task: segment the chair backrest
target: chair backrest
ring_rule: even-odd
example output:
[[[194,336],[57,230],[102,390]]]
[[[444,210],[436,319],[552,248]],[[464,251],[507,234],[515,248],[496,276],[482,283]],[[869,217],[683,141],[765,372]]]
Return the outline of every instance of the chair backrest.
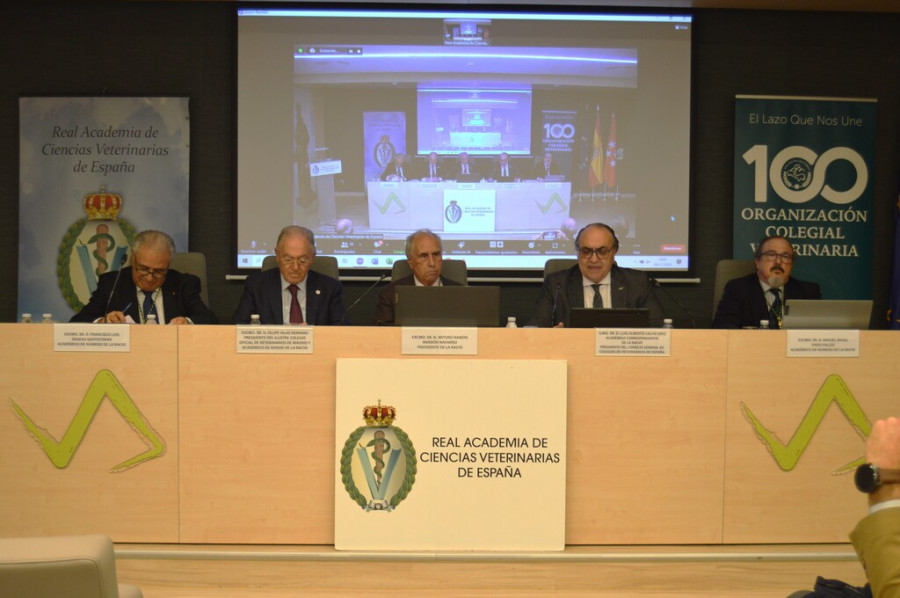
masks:
[[[544,278],[555,272],[568,269],[577,264],[577,259],[573,258],[552,258],[545,261],[544,272]]]
[[[337,258],[333,256],[317,255],[309,269],[331,277],[335,279],[339,279],[339,267]],[[269,255],[264,258],[261,268],[262,271],[277,268],[277,258],[273,255]]]
[[[116,596],[123,598],[142,598],[142,591],[136,586],[118,583],[113,543],[108,536],[99,534],[17,538],[0,538],[0,595],[21,598],[42,598],[50,596],[57,598],[106,598]]]
[[[466,262],[460,260],[444,259],[442,267],[442,276],[448,279],[463,285],[468,285]],[[407,260],[402,259],[395,262],[392,267],[391,280],[393,282],[413,274],[412,270]]]
[[[715,315],[716,310],[721,299],[726,283],[732,279],[741,277],[754,272],[756,268],[754,260],[745,260],[723,259],[718,262],[716,266],[713,305],[713,315]]]
[[[180,272],[194,275],[201,279],[201,289],[200,293],[203,301],[207,306],[209,305],[207,283],[207,261],[204,253],[198,252],[181,252],[174,255],[170,263],[170,268]]]

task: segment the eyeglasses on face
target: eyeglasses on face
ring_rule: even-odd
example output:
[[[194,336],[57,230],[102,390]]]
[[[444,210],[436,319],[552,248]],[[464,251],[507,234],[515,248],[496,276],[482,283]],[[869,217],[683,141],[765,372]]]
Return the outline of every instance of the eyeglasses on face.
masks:
[[[583,247],[579,247],[578,252],[580,256],[585,259],[591,259],[592,255],[596,255],[598,258],[603,259],[607,258],[613,252],[613,247],[601,247],[597,248]]]
[[[134,270],[141,276],[146,277],[150,277],[158,279],[164,278],[169,270],[167,269],[152,269],[142,265],[135,265]]]
[[[761,258],[767,261],[774,261],[779,258],[783,263],[791,263],[793,260],[793,254],[789,253],[778,253],[774,251],[767,251],[760,254]]]
[[[295,258],[284,256],[280,256],[279,261],[286,266],[291,266],[295,265],[304,266],[310,264],[313,258],[307,256],[303,256]]]

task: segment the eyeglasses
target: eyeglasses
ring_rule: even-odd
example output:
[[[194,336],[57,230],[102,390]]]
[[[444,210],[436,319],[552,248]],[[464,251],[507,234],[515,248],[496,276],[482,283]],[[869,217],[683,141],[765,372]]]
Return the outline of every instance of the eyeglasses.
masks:
[[[304,266],[308,265],[314,259],[308,256],[303,256],[296,258],[282,256],[279,257],[279,261],[286,266],[291,266],[295,265]]]
[[[601,247],[597,248],[583,247],[579,247],[578,251],[580,256],[585,259],[590,259],[594,255],[601,259],[607,258],[613,250],[613,247]]]
[[[787,253],[778,253],[774,251],[767,251],[760,254],[761,258],[767,261],[775,261],[778,257],[784,263],[791,263],[793,260],[793,254]]]
[[[139,265],[135,265],[134,269],[140,276],[147,277],[147,276],[158,279],[161,279],[165,277],[169,269],[152,269],[145,266]]]

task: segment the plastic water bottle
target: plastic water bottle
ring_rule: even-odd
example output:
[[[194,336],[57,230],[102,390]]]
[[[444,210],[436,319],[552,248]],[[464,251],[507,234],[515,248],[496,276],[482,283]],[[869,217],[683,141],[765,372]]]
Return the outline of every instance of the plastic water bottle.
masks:
[[[31,313],[22,313],[21,322],[22,323],[31,323],[33,322],[32,315]]]
[[[254,325],[257,326],[261,325],[260,317],[259,314],[251,314],[250,325]]]
[[[53,323],[52,313],[44,313],[43,316],[42,323]]]
[[[508,316],[507,321],[506,328],[517,328],[518,326],[517,327],[516,317],[512,316]]]
[[[673,324],[673,320],[670,318],[665,318],[663,321],[663,326],[661,326],[665,329],[672,329],[674,328]]]
[[[146,324],[152,324],[154,325],[158,324],[157,318],[156,314],[149,314],[146,319],[145,325]]]
[[[765,320],[760,320],[760,324],[759,329],[769,329],[769,320],[763,319]]]

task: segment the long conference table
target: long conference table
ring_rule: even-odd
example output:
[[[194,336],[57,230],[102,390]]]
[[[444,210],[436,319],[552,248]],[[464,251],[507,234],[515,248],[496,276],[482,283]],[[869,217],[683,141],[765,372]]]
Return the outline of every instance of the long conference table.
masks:
[[[237,352],[235,326],[132,327],[130,352],[54,352],[52,325],[0,324],[0,386],[4,400],[0,419],[0,536],[105,532],[117,542],[209,544],[334,544],[336,363],[339,358],[435,359],[402,354],[400,328],[340,327],[314,329],[313,354],[261,354]],[[890,331],[861,331],[859,357],[787,357],[785,331],[673,330],[669,356],[595,356],[593,329],[479,329],[477,354],[439,359],[566,360],[568,392],[565,543],[571,545],[846,543],[847,534],[865,509],[865,499],[853,488],[852,475],[835,473],[864,454],[865,424],[898,412],[900,336]],[[28,414],[43,432],[57,440],[55,458],[67,466],[55,466],[23,424],[17,409]],[[162,455],[119,471],[114,466],[164,443]],[[128,397],[150,427],[138,431],[123,415]],[[449,417],[477,417],[445,406]],[[435,384],[453,384],[452,372]]]
[[[373,229],[407,229],[420,227],[446,232],[483,233],[499,231],[556,229],[570,215],[571,183],[560,181],[484,182],[422,181],[384,182],[377,181],[367,183],[369,226]]]

